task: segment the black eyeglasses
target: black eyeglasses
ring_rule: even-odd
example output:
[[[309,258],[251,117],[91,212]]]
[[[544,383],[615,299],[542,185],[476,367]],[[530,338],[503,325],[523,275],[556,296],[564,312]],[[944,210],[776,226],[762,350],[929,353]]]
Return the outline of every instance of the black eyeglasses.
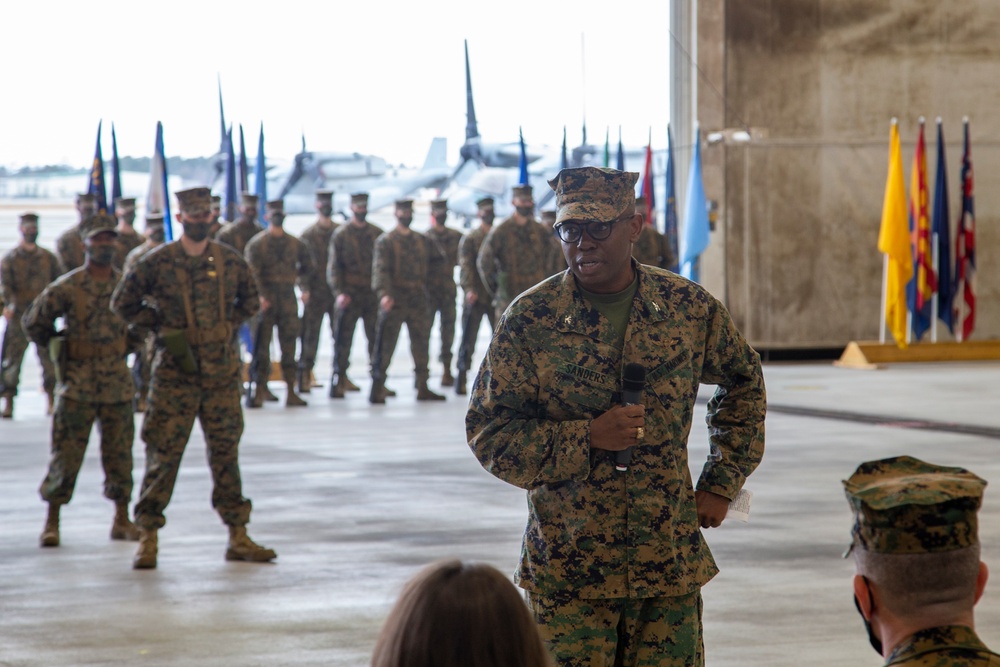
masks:
[[[610,237],[614,224],[633,216],[629,216],[621,217],[611,221],[593,221],[584,223],[572,222],[563,222],[554,227],[555,234],[564,242],[573,244],[578,242],[585,231],[592,240],[601,241]]]

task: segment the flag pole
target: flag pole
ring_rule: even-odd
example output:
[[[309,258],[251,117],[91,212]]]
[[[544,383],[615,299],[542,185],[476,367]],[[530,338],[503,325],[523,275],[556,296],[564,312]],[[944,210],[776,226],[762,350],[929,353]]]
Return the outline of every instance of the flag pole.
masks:
[[[886,313],[887,301],[888,279],[888,268],[889,258],[888,254],[883,254],[882,284],[880,314],[880,329],[879,340],[880,344],[885,344],[886,340]]]
[[[931,338],[931,343],[938,343],[937,335],[938,323],[938,312],[939,294],[937,289],[932,293],[931,306],[932,317]],[[934,275],[940,277],[938,272],[939,268],[939,263],[938,234],[934,233],[932,236],[932,268]]]

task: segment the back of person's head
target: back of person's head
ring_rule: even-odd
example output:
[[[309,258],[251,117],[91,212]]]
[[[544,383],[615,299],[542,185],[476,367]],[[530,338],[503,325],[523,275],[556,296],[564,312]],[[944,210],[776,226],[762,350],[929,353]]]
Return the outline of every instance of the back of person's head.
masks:
[[[488,564],[468,564],[453,560],[434,564],[424,569],[407,583],[384,625],[376,644],[371,667],[550,667],[550,663],[534,622],[518,590],[503,574]]]

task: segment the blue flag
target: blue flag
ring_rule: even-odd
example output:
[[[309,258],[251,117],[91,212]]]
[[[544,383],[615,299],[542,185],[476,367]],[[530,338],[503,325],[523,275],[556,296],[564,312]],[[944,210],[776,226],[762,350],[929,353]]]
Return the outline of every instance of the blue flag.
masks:
[[[686,209],[680,262],[683,276],[695,282],[699,282],[699,257],[709,245],[709,223],[707,201],[703,185],[700,152],[700,128],[696,126],[693,158],[690,167],[686,199]]]
[[[259,137],[257,157],[255,167],[255,193],[258,197],[258,202],[259,208],[258,213],[259,217],[263,224],[266,224],[264,214],[266,209],[267,195],[266,168],[266,162],[264,150],[264,140],[263,125],[261,122]],[[303,137],[303,147],[304,145],[304,135]]]
[[[668,123],[667,132],[667,138],[668,142],[667,153],[665,196],[666,201],[665,205],[664,234],[667,238],[671,252],[672,258],[671,265],[667,268],[674,273],[679,272],[678,226],[676,204],[676,194],[674,168],[673,143],[671,129]]]
[[[239,173],[238,188],[239,192],[249,192],[248,181],[248,164],[242,124],[240,124],[239,127],[240,142]]]
[[[932,216],[932,233],[935,237],[938,263],[936,268],[938,279],[938,317],[953,334],[953,311],[954,289],[952,277],[950,241],[950,217],[944,140],[941,119],[937,119],[937,157],[934,204]]]
[[[519,126],[519,141],[520,147],[519,170],[519,179],[518,183],[524,185],[529,184],[527,165],[526,147],[524,142],[522,129]]]
[[[150,168],[150,183],[147,191],[146,210],[146,215],[157,214],[162,214],[164,219],[165,240],[170,241],[174,240],[169,202],[169,192],[167,188],[168,177],[165,156],[162,123],[158,121],[157,126],[154,153]]]
[[[92,166],[89,177],[87,193],[95,196],[99,212],[107,213],[108,209],[104,168],[101,144],[101,135],[102,121],[99,121],[95,151]]]
[[[222,214],[229,223],[235,221],[238,203],[236,163],[232,138],[232,127],[227,131],[226,154],[226,160],[224,173],[225,183],[224,190],[221,200],[221,206]]]
[[[112,160],[111,164],[112,180],[110,205],[114,206],[118,200],[122,195],[120,171],[119,161],[114,124],[112,124],[111,134],[112,136]]]
[[[617,158],[616,169],[620,171],[625,171],[625,165],[623,147],[621,136],[621,126],[619,126],[619,136],[617,154]]]

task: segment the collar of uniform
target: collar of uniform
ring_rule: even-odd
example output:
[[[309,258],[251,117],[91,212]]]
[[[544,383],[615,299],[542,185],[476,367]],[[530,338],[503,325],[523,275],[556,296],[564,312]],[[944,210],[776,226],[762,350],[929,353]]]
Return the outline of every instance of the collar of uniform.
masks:
[[[894,649],[886,662],[886,666],[909,661],[920,655],[928,652],[945,648],[958,648],[981,651],[989,653],[989,649],[978,637],[972,628],[958,625],[932,628],[919,631],[906,639]]]
[[[559,331],[576,333],[597,338],[600,334],[600,320],[598,311],[589,306],[576,284],[576,280],[571,271],[565,271],[562,276],[558,292],[552,304],[556,327]],[[632,266],[638,278],[639,284],[632,307],[639,309],[638,319],[648,323],[655,323],[666,319],[667,310],[656,284],[651,278],[648,269],[633,259]]]

